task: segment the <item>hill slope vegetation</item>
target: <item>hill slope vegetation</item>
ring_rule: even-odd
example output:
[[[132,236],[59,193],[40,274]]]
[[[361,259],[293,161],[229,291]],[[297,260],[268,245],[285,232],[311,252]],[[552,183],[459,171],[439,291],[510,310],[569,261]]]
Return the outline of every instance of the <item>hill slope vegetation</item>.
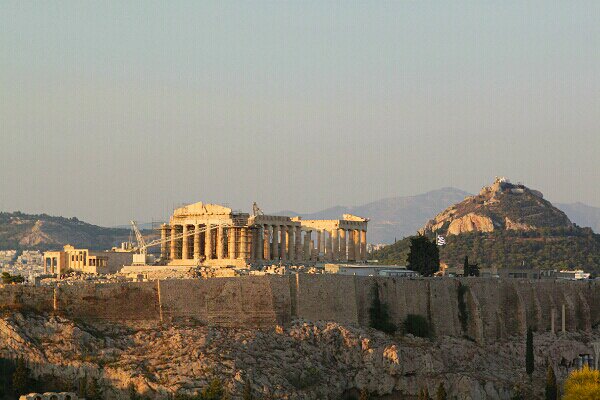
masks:
[[[590,228],[582,228],[571,222],[563,212],[544,199],[541,193],[521,185],[514,185],[502,180],[496,180],[493,185],[486,187],[476,196],[469,196],[461,202],[449,207],[427,223],[418,233],[434,238],[437,234],[446,236],[446,245],[440,248],[440,259],[442,263],[455,266],[461,265],[465,256],[482,267],[513,267],[524,266],[546,269],[583,269],[590,272],[600,273],[600,235],[595,234]],[[386,262],[405,264],[408,252],[409,237],[374,253],[373,258]]]
[[[56,249],[66,244],[71,244],[75,246],[93,249],[107,249],[129,239],[129,230],[125,229],[105,228],[83,222],[75,218],[53,217],[45,214],[35,215],[24,214],[20,212],[8,213],[0,211],[0,249],[36,249],[41,250]]]

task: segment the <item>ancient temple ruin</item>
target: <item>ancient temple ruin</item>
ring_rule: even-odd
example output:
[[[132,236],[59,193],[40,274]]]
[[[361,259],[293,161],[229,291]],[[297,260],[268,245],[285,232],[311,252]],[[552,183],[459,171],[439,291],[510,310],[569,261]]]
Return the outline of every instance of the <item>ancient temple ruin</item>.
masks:
[[[161,225],[161,259],[169,265],[205,265],[214,266],[231,265],[238,266],[282,263],[287,264],[309,264],[319,261],[362,262],[366,260],[366,239],[368,219],[346,214],[340,220],[303,220],[299,217],[275,216],[258,213],[241,213],[220,205],[198,202],[175,210],[168,224]]]

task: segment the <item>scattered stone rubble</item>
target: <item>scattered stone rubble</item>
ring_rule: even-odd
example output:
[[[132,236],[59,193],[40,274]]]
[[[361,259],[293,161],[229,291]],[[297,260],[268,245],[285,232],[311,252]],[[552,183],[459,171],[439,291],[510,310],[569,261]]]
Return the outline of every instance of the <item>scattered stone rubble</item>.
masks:
[[[482,346],[466,339],[440,337],[433,341],[409,336],[392,337],[373,330],[334,323],[294,321],[290,326],[264,330],[214,328],[200,325],[190,320],[175,325],[158,327],[137,322],[133,325],[98,323],[84,325],[58,316],[13,313],[0,318],[0,356],[11,358],[23,355],[35,376],[56,376],[72,383],[83,377],[98,378],[106,399],[128,399],[127,388],[132,382],[138,391],[154,399],[165,399],[174,392],[195,394],[216,377],[222,381],[233,399],[240,399],[244,385],[249,380],[255,394],[270,394],[273,398],[294,400],[307,399],[339,399],[346,390],[365,388],[376,394],[402,393],[414,395],[426,384],[432,394],[440,382],[444,383],[450,395],[463,399],[508,399],[515,383],[524,382],[525,339],[521,337]],[[565,361],[590,352],[589,343],[600,339],[600,330],[588,333],[571,332],[559,337],[546,333],[535,336],[536,368],[532,383],[541,396],[547,359],[554,367],[560,382],[568,373]]]

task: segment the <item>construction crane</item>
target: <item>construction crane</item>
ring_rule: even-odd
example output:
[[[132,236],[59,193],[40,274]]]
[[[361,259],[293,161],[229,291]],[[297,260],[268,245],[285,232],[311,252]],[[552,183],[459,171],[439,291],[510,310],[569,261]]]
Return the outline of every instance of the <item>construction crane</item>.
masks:
[[[136,221],[131,220],[130,222],[132,227],[132,231],[134,232],[136,239],[137,243],[137,247],[133,250],[138,250],[140,254],[146,254],[147,252],[147,245],[137,225]]]
[[[252,206],[253,212],[253,216],[264,215],[264,213],[257,204],[256,202],[253,202],[253,208]]]

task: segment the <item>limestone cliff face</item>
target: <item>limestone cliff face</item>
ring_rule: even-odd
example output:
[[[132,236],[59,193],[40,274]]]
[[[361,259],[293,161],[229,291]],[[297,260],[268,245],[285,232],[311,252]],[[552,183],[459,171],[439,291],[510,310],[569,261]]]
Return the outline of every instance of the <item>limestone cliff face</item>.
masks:
[[[523,230],[527,231],[539,228],[566,228],[573,227],[572,223],[564,213],[545,200],[539,191],[530,189],[520,184],[512,184],[504,179],[497,179],[492,185],[483,188],[478,195],[467,197],[461,202],[449,207],[427,223],[418,233],[424,234],[433,233],[456,235],[468,232],[492,232],[498,230]]]
[[[483,232],[490,232],[494,230],[494,224],[491,218],[484,216],[478,215],[474,213],[470,213],[462,217],[455,219],[453,219],[448,227],[448,234],[452,234],[456,235],[465,232],[469,232],[475,230]]]
[[[9,358],[24,357],[34,376],[42,379],[51,376],[67,385],[86,379],[96,379],[102,390],[102,398],[110,400],[130,399],[127,389],[131,383],[139,393],[152,399],[169,399],[174,393],[194,395],[215,378],[221,380],[233,400],[240,400],[245,386],[249,383],[255,398],[272,398],[292,400],[341,399],[345,392],[364,388],[375,395],[395,394],[402,398],[415,395],[426,384],[430,393],[434,393],[439,383],[444,383],[450,398],[508,400],[516,383],[529,382],[524,370],[525,340],[509,338],[481,344],[461,338],[441,336],[432,341],[408,336],[389,336],[371,329],[329,322],[293,321],[289,326],[261,330],[213,328],[190,322],[177,325],[159,326],[137,323],[135,327],[96,322],[84,324],[60,317],[43,314],[26,314],[13,313],[0,318],[0,356]],[[558,336],[548,333],[535,334],[536,367],[532,378],[535,398],[541,398],[547,361],[555,368],[559,383],[564,380],[568,368],[561,366],[563,359],[570,363],[579,353],[593,353],[590,343],[600,339],[598,328],[589,332],[571,332]]]

